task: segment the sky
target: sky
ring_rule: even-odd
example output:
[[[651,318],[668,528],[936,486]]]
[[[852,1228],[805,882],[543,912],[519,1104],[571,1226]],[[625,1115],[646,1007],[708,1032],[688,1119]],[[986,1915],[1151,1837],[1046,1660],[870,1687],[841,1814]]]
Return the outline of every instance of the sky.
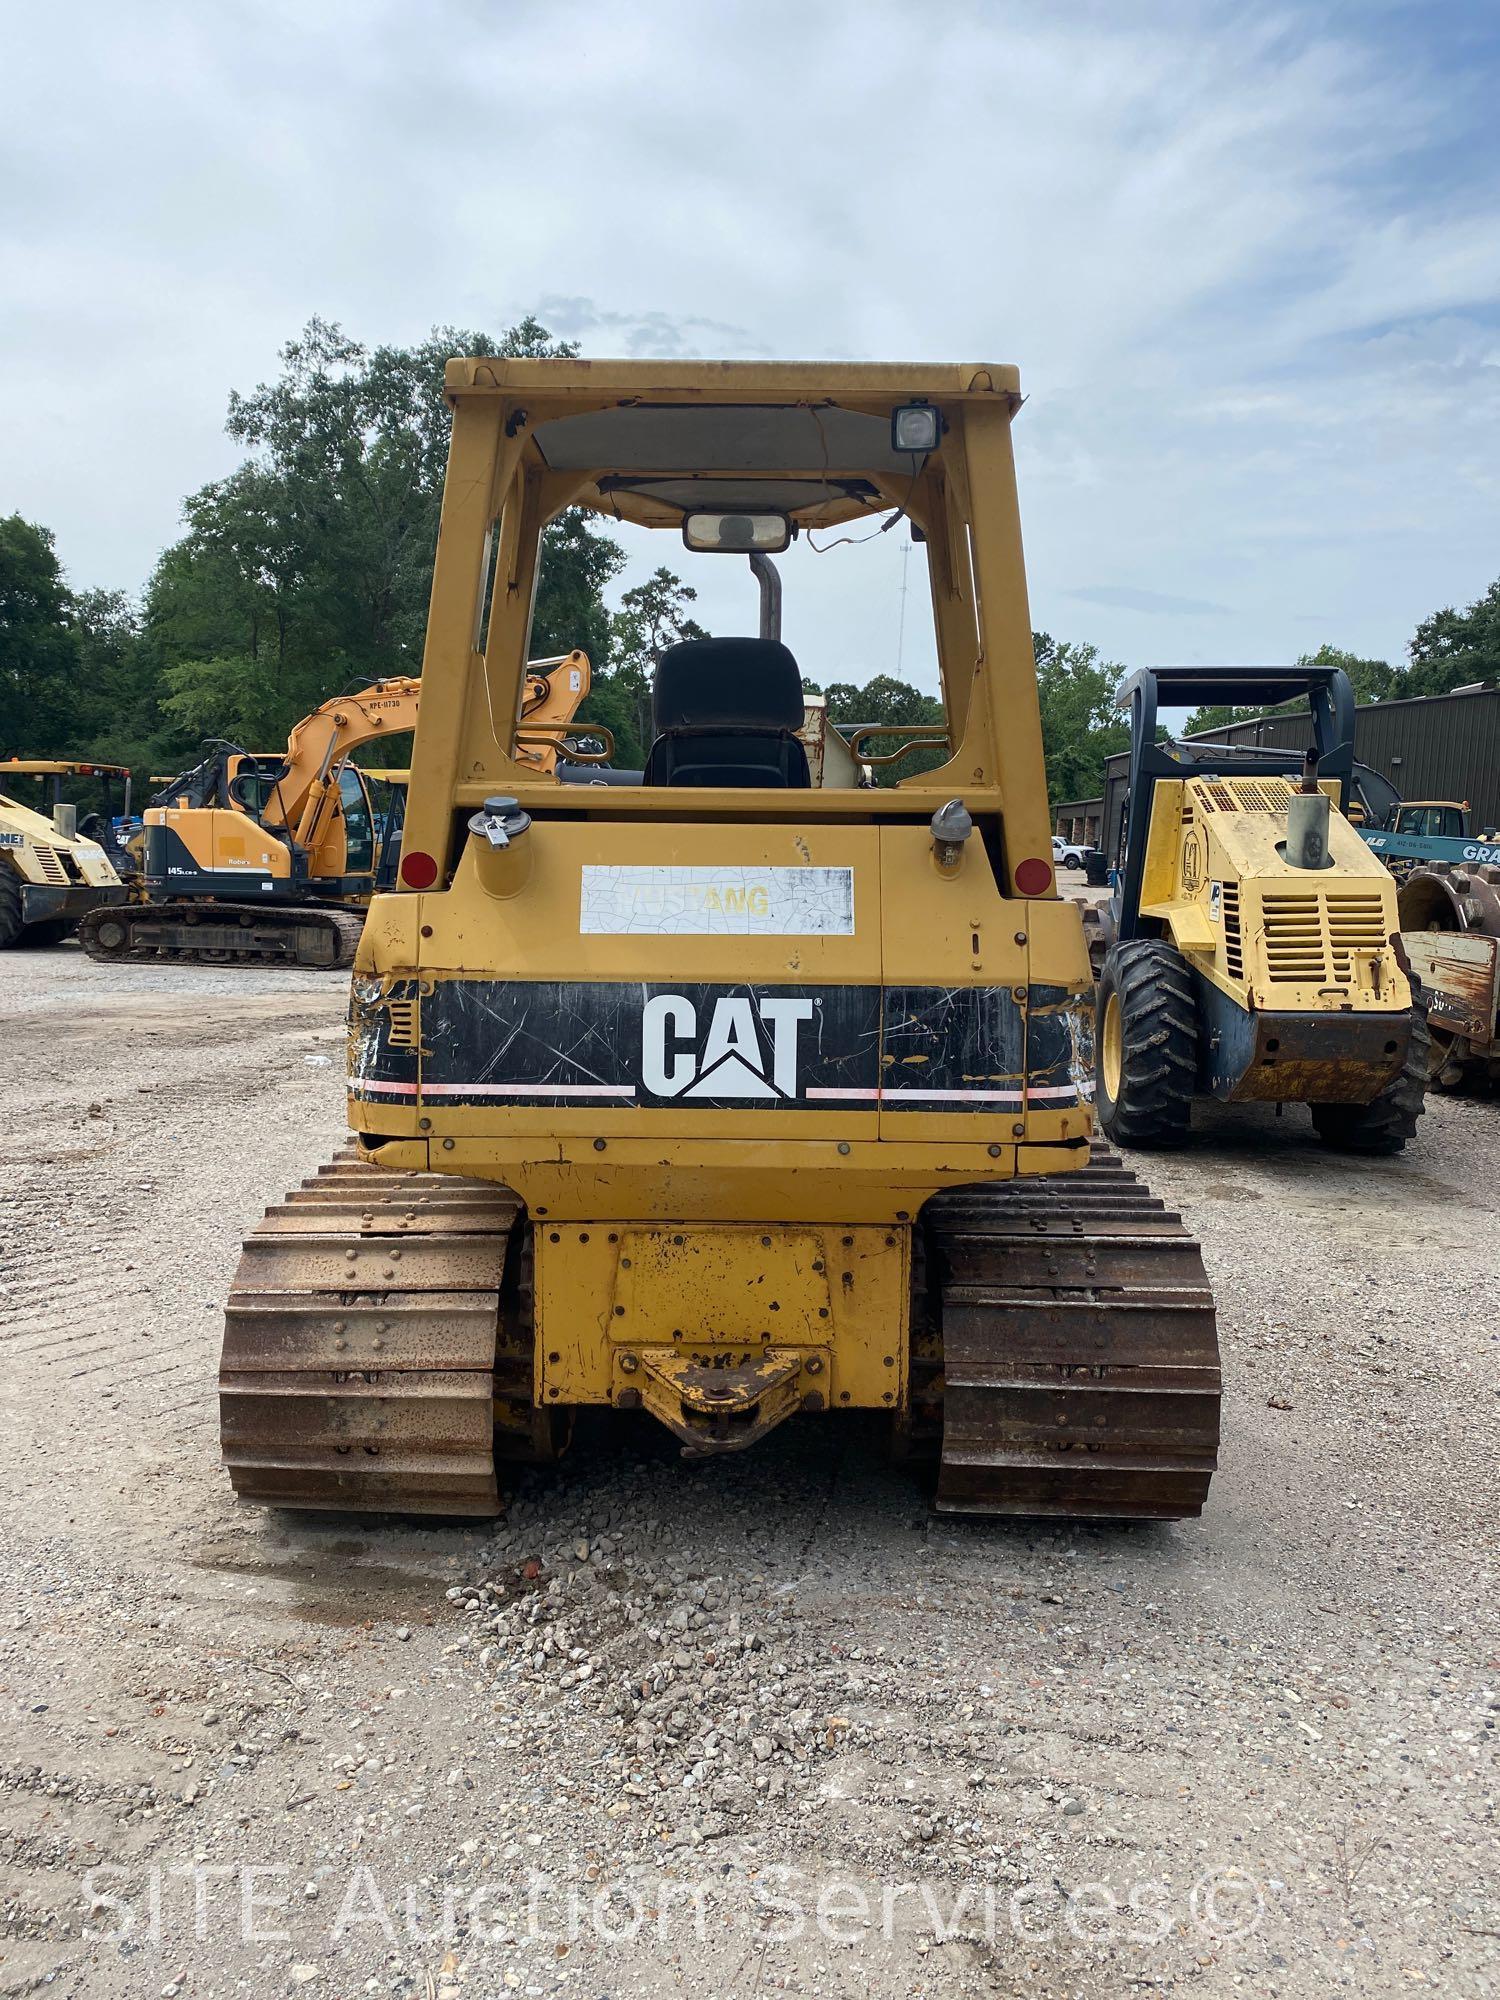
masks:
[[[39,5],[0,0],[0,508],[49,525],[73,585],[138,590],[180,528],[182,498],[238,462],[222,426],[229,392],[275,376],[278,350],[315,313],[372,343],[412,340],[445,323],[500,330],[530,311],[591,354],[1015,362],[1028,399],[1015,428],[1033,624],[1125,664],[1283,662],[1326,642],[1398,661],[1421,617],[1480,596],[1500,568],[1500,7],[1471,4],[1096,5],[1057,0],[650,0],[358,0]],[[923,559],[899,529],[857,549],[787,559],[786,635],[811,679],[932,678]],[[701,587],[704,622],[717,631],[754,630],[755,590],[744,570],[635,531],[625,583],[665,559]]]

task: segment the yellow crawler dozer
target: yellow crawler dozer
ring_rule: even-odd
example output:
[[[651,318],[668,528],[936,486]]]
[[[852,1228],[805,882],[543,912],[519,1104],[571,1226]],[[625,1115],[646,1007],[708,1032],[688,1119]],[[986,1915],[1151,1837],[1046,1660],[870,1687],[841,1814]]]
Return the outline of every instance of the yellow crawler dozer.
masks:
[[[500,1461],[553,1456],[586,1406],[649,1412],[696,1457],[749,1448],[786,1418],[882,1412],[900,1453],[937,1460],[937,1506],[954,1512],[1175,1518],[1200,1511],[1216,1459],[1219,1381],[1213,1307],[1196,1244],[1091,1132],[1092,983],[1079,915],[1055,886],[1010,433],[1021,395],[1011,367],[455,360],[446,371],[453,426],[397,889],[373,899],[354,971],[348,1086],[355,1145],[271,1212],[247,1242],[227,1313],[221,1380],[223,1454],[241,1495],[276,1505],[482,1514],[496,1510]],[[706,561],[749,560],[761,584],[759,630],[673,645],[655,668],[654,737],[642,773],[530,769],[517,752],[528,634],[543,529],[573,505],[670,533]],[[801,667],[781,638],[775,555],[796,538],[906,514],[926,552],[946,723],[942,765],[875,789],[858,755],[808,760]]]

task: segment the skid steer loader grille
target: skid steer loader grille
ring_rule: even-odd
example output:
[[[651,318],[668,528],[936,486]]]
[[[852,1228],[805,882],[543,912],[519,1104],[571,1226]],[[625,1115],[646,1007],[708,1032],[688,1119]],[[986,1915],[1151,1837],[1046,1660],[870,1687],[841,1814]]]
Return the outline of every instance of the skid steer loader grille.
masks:
[[[67,874],[57,853],[54,849],[41,843],[36,843],[33,850],[44,877],[49,884],[66,885],[68,878]]]
[[[1379,952],[1387,943],[1386,920],[1381,894],[1377,893],[1329,898],[1326,906],[1331,954],[1335,977],[1341,984],[1353,977],[1353,953]]]
[[[1268,975],[1273,982],[1348,986],[1355,982],[1357,955],[1381,952],[1388,941],[1386,915],[1379,890],[1363,894],[1328,895],[1320,891],[1265,892],[1261,900]]]
[[[1291,785],[1283,778],[1257,779],[1205,780],[1197,788],[1205,809],[1210,812],[1285,812],[1291,794]]]
[[[1225,970],[1230,977],[1237,979],[1243,977],[1243,953],[1239,887],[1237,883],[1225,882],[1222,889],[1222,910],[1224,942]]]
[[[1328,973],[1321,896],[1316,892],[1264,893],[1262,901],[1265,949],[1269,976],[1273,981],[1298,984],[1323,983]]]

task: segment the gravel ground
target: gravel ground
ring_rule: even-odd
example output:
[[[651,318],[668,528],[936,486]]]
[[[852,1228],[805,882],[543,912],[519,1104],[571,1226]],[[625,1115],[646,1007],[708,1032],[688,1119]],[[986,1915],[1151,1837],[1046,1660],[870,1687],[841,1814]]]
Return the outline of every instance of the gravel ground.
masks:
[[[1181,1156],[1137,1162],[1201,1235],[1220,1301],[1227,1389],[1223,1466],[1200,1525],[1077,1530],[939,1523],[864,1419],[797,1420],[743,1459],[687,1466],[651,1428],[601,1421],[559,1474],[529,1477],[495,1528],[271,1515],[233,1503],[216,1459],[214,1379],[222,1302],[240,1238],[269,1202],[327,1157],[342,1137],[341,983],[321,975],[104,970],[70,947],[0,954],[0,1019],[6,1062],[0,1310],[5,1342],[0,1500],[6,1603],[0,1626],[0,1992],[119,1995],[696,1995],[762,1991],[862,1996],[1500,1993],[1494,1746],[1500,1703],[1495,1547],[1500,1106],[1445,1098],[1398,1161],[1352,1162],[1320,1153],[1301,1114],[1217,1114]]]

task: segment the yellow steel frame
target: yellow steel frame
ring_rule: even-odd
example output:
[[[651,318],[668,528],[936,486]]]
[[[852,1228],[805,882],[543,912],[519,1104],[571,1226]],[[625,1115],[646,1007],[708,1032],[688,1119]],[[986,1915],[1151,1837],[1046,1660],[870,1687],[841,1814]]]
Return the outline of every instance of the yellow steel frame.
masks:
[[[620,1403],[644,1387],[642,1358],[658,1350],[685,1357],[728,1352],[736,1358],[787,1357],[797,1360],[797,1392],[829,1408],[899,1406],[906,1377],[906,1298],[909,1285],[909,1232],[880,1227],[803,1224],[771,1231],[740,1226],[640,1224],[613,1227],[545,1221],[536,1230],[537,1297],[536,1401]]]
[[[423,709],[403,849],[447,856],[452,812],[500,789],[530,802],[536,781],[514,754],[541,531],[567,505],[587,504],[660,526],[677,515],[599,492],[599,478],[629,467],[549,471],[531,439],[550,420],[637,404],[831,407],[885,418],[895,403],[924,398],[939,406],[945,426],[942,444],[912,482],[880,477],[880,505],[903,504],[927,540],[942,693],[956,744],[949,762],[882,795],[881,808],[930,816],[934,795],[961,790],[972,811],[1004,809],[1008,855],[1050,855],[1050,830],[1010,428],[1021,399],[1014,368],[871,365],[598,363],[457,359],[446,371],[453,430],[422,675]],[[705,800],[654,787],[588,792],[569,803],[611,817],[704,816]],[[714,808],[737,819],[807,818],[807,794],[744,792]],[[869,794],[829,790],[815,801],[818,817],[869,816]],[[818,524],[864,510],[850,505],[819,510]],[[866,474],[867,467],[817,467],[826,476]]]

